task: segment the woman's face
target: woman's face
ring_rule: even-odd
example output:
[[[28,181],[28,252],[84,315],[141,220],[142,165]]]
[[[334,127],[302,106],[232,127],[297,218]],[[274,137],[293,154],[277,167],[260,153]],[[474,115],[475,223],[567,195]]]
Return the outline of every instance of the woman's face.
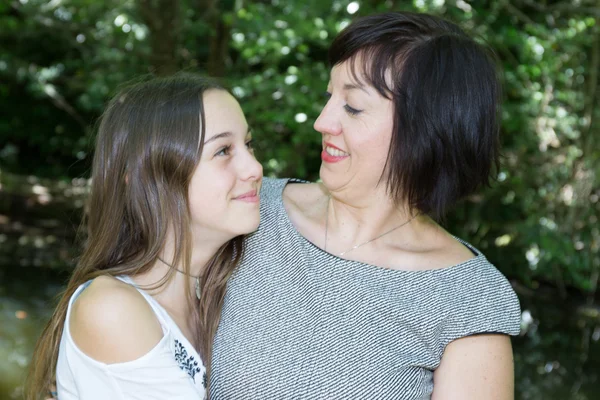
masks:
[[[393,102],[383,97],[358,74],[358,78],[363,82],[354,80],[349,61],[333,67],[328,88],[329,99],[314,125],[315,129],[322,134],[322,147],[320,176],[327,188],[332,191],[347,190],[364,193],[376,187],[382,175],[389,150],[393,124]]]
[[[211,90],[204,93],[203,98],[205,117],[205,131],[204,146],[200,161],[193,175],[189,190],[190,208],[195,236],[201,239],[211,238],[220,241],[225,241],[239,235],[249,233],[257,229],[259,222],[259,192],[262,180],[262,167],[255,158],[251,146],[251,134],[244,115],[238,103],[230,94],[223,90]]]

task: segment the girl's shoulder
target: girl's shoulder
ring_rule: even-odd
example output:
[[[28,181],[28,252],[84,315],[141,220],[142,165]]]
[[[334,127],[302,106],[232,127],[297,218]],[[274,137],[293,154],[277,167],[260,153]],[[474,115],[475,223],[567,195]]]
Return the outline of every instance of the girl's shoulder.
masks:
[[[82,284],[71,298],[60,346],[56,369],[56,377],[59,399],[110,399],[149,398],[182,399],[203,398],[205,391],[203,375],[204,367],[198,354],[181,333],[174,322],[164,315],[159,303],[137,286],[135,282],[126,276],[113,277],[103,276]]]
[[[108,364],[119,363],[135,360],[147,353],[159,343],[163,336],[163,329],[153,309],[141,293],[134,287],[114,277],[108,276],[101,276],[94,279],[74,300],[70,307],[69,318],[67,322],[71,337],[79,349],[94,360]]]

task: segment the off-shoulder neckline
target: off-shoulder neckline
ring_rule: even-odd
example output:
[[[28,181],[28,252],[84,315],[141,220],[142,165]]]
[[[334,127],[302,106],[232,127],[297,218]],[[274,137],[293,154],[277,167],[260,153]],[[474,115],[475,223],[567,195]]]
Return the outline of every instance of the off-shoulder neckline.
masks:
[[[354,267],[360,267],[382,273],[414,275],[441,274],[452,272],[477,265],[486,260],[485,256],[477,249],[473,246],[465,241],[451,234],[453,238],[474,253],[474,256],[468,260],[441,268],[415,270],[395,269],[343,258],[324,250],[309,240],[300,233],[290,219],[284,204],[283,193],[289,183],[312,183],[307,181],[291,178],[281,178],[277,193],[277,203],[279,210],[283,215],[283,219],[290,232],[302,242],[306,244],[315,255],[328,258],[337,263],[341,262]]]

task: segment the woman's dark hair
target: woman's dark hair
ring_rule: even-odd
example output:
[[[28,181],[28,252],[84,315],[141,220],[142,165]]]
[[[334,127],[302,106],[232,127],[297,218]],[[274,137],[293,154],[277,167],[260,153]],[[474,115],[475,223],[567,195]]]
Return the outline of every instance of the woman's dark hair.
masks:
[[[146,272],[154,265],[165,244],[167,231],[171,228],[174,234],[174,256],[171,265],[181,265],[184,271],[189,273],[192,253],[191,219],[188,198],[190,181],[201,157],[205,130],[205,115],[202,96],[208,91],[225,90],[214,80],[189,74],[179,74],[172,77],[156,78],[124,88],[109,103],[100,121],[96,142],[91,177],[92,182],[84,223],[87,233],[83,251],[56,309],[37,342],[30,368],[25,398],[32,400],[43,397],[54,380],[60,343],[70,298],[81,284],[102,275],[134,275]],[[209,375],[213,336],[218,326],[227,280],[243,254],[242,237],[238,236],[224,244],[207,264],[201,279],[203,297],[200,301],[186,288],[199,329],[192,342],[199,350]],[[156,287],[168,282],[176,272],[172,269]]]
[[[329,51],[329,63],[333,66],[349,61],[353,78],[360,82],[359,74],[383,96],[393,101],[394,107],[393,135],[382,180],[386,181],[388,192],[397,204],[406,200],[410,207],[439,220],[456,201],[471,194],[481,185],[489,185],[490,176],[499,166],[500,84],[493,52],[470,37],[455,24],[431,15],[400,12],[367,16],[354,21],[336,37]]]

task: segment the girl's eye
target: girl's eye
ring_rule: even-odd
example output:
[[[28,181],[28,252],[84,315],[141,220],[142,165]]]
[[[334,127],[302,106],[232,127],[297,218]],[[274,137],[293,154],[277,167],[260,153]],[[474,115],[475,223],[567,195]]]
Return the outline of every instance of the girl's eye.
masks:
[[[230,145],[229,145],[222,148],[214,154],[216,155],[214,156],[225,156],[229,155],[231,147]]]
[[[245,142],[247,148],[252,151],[254,150],[253,145],[253,139],[248,140],[246,143]]]
[[[327,91],[323,93],[323,97],[326,99],[327,99],[331,98],[332,94],[329,92]]]
[[[345,108],[346,112],[352,115],[356,115],[360,113],[363,110],[358,110],[346,104],[345,106],[344,104],[344,110]]]

